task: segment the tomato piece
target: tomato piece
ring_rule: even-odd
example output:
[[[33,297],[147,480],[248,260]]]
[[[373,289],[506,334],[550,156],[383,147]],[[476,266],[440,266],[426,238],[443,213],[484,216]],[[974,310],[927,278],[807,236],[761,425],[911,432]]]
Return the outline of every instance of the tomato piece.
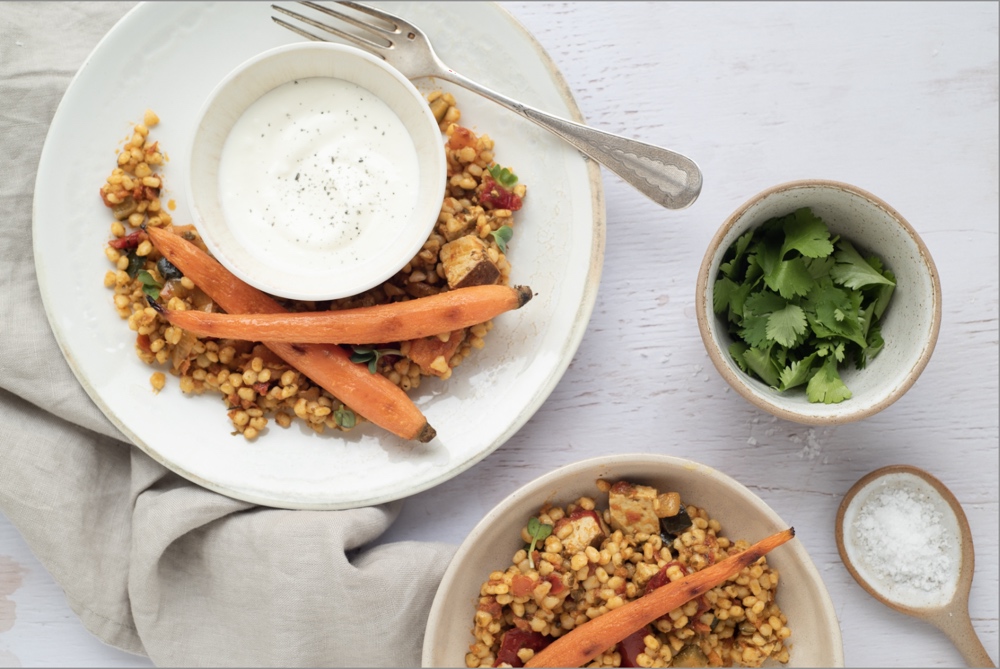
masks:
[[[137,248],[141,242],[145,239],[145,234],[141,229],[123,237],[114,239],[109,241],[109,245],[114,248],[120,250]]]
[[[535,631],[526,631],[516,628],[511,628],[503,636],[494,667],[504,664],[508,664],[513,667],[523,667],[523,663],[516,653],[523,648],[528,648],[536,652],[548,646],[552,641],[552,637],[547,637]]]
[[[562,580],[557,574],[551,574],[544,579],[553,585],[550,590],[550,594],[555,595],[560,593],[565,590],[565,586]]]
[[[649,626],[645,626],[631,634],[617,644],[617,650],[621,657],[621,667],[639,667],[637,659],[638,655],[645,652],[645,645],[644,638],[651,633]]]
[[[485,208],[492,209],[506,209],[512,211],[519,210],[523,204],[522,199],[499,184],[488,174],[484,174],[482,180],[482,189],[479,196],[479,204]]]
[[[459,150],[466,147],[475,146],[476,138],[474,134],[467,128],[460,126],[456,126],[447,143],[449,149],[454,150]]]
[[[670,580],[666,573],[668,568],[675,565],[680,567],[685,574],[689,574],[690,570],[684,565],[676,561],[672,561],[668,563],[647,582],[645,593],[647,594],[660,587],[670,582]]]
[[[517,574],[512,578],[511,587],[511,594],[516,597],[522,597],[531,594],[535,587],[535,582],[529,576],[522,574]]]

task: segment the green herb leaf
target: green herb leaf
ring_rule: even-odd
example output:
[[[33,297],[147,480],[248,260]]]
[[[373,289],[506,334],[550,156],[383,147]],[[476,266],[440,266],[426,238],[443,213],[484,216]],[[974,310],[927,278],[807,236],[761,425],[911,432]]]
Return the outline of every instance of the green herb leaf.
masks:
[[[352,410],[348,409],[345,405],[342,405],[333,413],[336,424],[345,429],[350,429],[356,426],[356,416]]]
[[[136,254],[135,249],[130,249],[127,255],[128,263],[126,270],[127,275],[131,278],[136,278],[138,273],[145,263],[145,258]]]
[[[747,367],[751,370],[763,381],[770,386],[777,388],[780,382],[779,372],[772,360],[770,349],[765,349],[751,348],[744,352],[743,357]]]
[[[728,277],[724,277],[716,281],[713,287],[712,296],[714,313],[719,314],[730,309],[730,301],[734,292],[738,289],[738,285]]]
[[[504,225],[490,233],[495,240],[501,252],[506,254],[507,250],[507,244],[512,237],[513,231],[511,227],[507,225]]]
[[[870,329],[867,336],[867,346],[857,352],[855,360],[857,369],[864,369],[871,360],[875,358],[884,347],[884,341],[881,335],[881,331],[879,325],[873,325]]]
[[[803,256],[810,258],[824,258],[833,253],[833,246],[830,240],[829,230],[825,224],[819,217],[815,216],[809,208],[800,208],[786,221],[782,227],[785,234],[785,238],[781,248],[780,257],[784,258],[789,251],[796,250]]]
[[[800,385],[804,383],[812,376],[813,372],[812,365],[818,355],[814,353],[801,360],[792,361],[789,365],[782,370],[780,376],[780,386],[781,390],[786,390]]]
[[[874,316],[876,320],[881,318],[894,292],[896,279],[894,274],[888,270],[884,270],[881,274],[892,283],[880,285],[873,289],[874,295]]]
[[[713,285],[713,312],[727,316],[729,334],[735,338],[727,351],[742,371],[781,391],[805,385],[806,396],[813,402],[839,402],[851,396],[840,377],[839,366],[852,359],[856,368],[863,368],[884,346],[878,324],[895,289],[895,277],[876,256],[863,258],[849,242],[831,233],[822,220],[807,207],[765,221],[755,229],[740,236],[726,251]]]
[[[766,329],[766,334],[768,338],[785,347],[792,347],[796,345],[800,336],[807,331],[807,321],[803,309],[795,304],[787,304],[783,309],[771,313],[767,320]]]
[[[159,299],[160,291],[162,286],[158,283],[156,281],[149,272],[145,270],[142,270],[138,272],[136,277],[143,286],[142,288],[142,292],[154,300]]]
[[[815,280],[808,270],[802,258],[798,257],[789,260],[783,260],[776,263],[765,277],[765,284],[786,299],[806,295],[815,284]]]
[[[730,247],[730,254],[734,257],[730,261],[720,264],[720,270],[727,278],[736,279],[741,262],[753,236],[753,230],[750,230],[739,237]]]
[[[353,353],[350,357],[351,362],[362,364],[366,363],[371,374],[377,373],[378,363],[381,358],[386,355],[402,355],[401,351],[393,349],[376,349],[360,346],[352,346]]]
[[[494,164],[489,167],[488,170],[495,182],[507,189],[511,188],[518,182],[518,177],[511,171],[507,168]]]
[[[841,240],[837,245],[837,251],[834,255],[836,263],[830,272],[834,281],[852,289],[856,289],[875,284],[894,285],[894,281],[884,276],[870,265],[854,248],[847,240]]]
[[[832,256],[821,258],[803,258],[803,262],[812,279],[818,280],[824,277],[828,277],[829,273],[835,262]]]
[[[748,372],[748,367],[746,362],[743,357],[745,353],[749,348],[743,341],[735,341],[729,346],[728,351],[731,356],[743,372]]]
[[[528,549],[529,565],[533,570],[534,564],[532,554],[534,551],[537,542],[546,538],[552,533],[553,527],[552,525],[541,523],[537,517],[533,517],[528,520],[527,529],[528,533],[532,540]]]
[[[842,381],[837,368],[837,360],[835,356],[830,355],[819,370],[814,374],[807,384],[806,393],[811,402],[821,402],[827,404],[839,403],[853,395]]]

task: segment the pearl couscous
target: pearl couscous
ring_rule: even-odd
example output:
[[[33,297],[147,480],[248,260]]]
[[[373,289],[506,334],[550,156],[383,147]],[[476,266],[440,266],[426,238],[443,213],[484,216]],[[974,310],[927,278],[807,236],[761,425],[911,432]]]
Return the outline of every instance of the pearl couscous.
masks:
[[[103,250],[111,266],[102,281],[114,293],[112,303],[118,314],[136,334],[135,352],[142,361],[178,378],[180,389],[186,394],[220,393],[235,431],[250,440],[259,436],[272,420],[283,428],[301,420],[316,432],[351,429],[365,419],[257,342],[197,337],[170,325],[146,301],[151,297],[170,309],[217,310],[212,300],[157,252],[140,226],[161,227],[183,236],[207,252],[196,229],[173,220],[174,200],[161,200],[164,180],[160,171],[168,159],[151,135],[160,120],[153,111],[146,111],[142,122],[134,125],[117,156],[116,165],[99,190],[103,202],[111,211],[110,240]],[[419,253],[396,275],[380,286],[353,297],[323,303],[280,300],[291,312],[361,307],[428,296],[476,282],[509,284],[510,268],[505,248],[527,187],[494,161],[494,144],[488,135],[478,135],[458,124],[461,115],[452,95],[437,91],[427,97],[444,136],[449,176],[437,225]],[[483,348],[492,321],[461,330],[397,344],[354,348],[355,358],[406,391],[418,388],[423,377],[449,378],[452,372],[473,350]],[[166,374],[158,370],[149,378],[154,393],[166,387]],[[465,267],[468,253],[476,254],[476,267]]]
[[[599,510],[594,498],[582,497],[564,507],[547,504],[520,530],[525,546],[516,552],[507,568],[491,572],[481,587],[472,630],[474,639],[465,658],[467,667],[521,666],[556,638],[659,587],[749,548],[744,540],[732,541],[722,534],[722,526],[703,509],[681,503],[677,493],[661,494],[651,487],[622,482],[598,481],[598,489],[608,495],[606,508]],[[587,667],[760,666],[765,660],[788,663],[790,628],[776,600],[779,574],[764,557],[705,594],[679,607],[597,656]]]

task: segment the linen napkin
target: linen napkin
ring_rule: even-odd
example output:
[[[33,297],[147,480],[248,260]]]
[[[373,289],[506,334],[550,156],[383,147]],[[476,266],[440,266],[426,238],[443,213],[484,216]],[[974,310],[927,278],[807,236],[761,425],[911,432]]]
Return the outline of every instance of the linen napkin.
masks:
[[[131,5],[127,3],[1,3],[0,12],[0,364],[0,510],[17,527],[38,558],[64,590],[70,605],[93,634],[110,645],[147,656],[161,666],[418,666],[424,626],[433,595],[455,547],[416,541],[368,547],[397,517],[401,503],[346,511],[290,511],[259,507],[207,491],[170,472],[129,444],[90,400],[63,359],[44,313],[32,260],[32,196],[37,165],[49,123],[70,80],[90,51]]]

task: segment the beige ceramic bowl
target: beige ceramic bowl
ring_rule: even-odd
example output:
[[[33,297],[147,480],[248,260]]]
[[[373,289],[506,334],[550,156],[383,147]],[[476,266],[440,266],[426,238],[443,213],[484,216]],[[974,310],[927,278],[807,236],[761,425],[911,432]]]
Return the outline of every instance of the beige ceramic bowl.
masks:
[[[685,459],[662,455],[628,454],[589,459],[552,471],[521,488],[499,503],[473,530],[459,548],[443,578],[432,605],[424,639],[422,662],[424,667],[462,667],[472,639],[473,619],[481,585],[493,570],[505,570],[515,552],[524,546],[519,533],[527,520],[546,502],[565,504],[585,495],[601,499],[594,482],[599,478],[630,481],[680,493],[683,502],[706,508],[710,515],[720,521],[725,536],[756,541],[789,527],[772,509],[743,485],[713,469]],[[793,643],[788,667],[843,666],[844,660],[841,632],[831,599],[820,576],[799,540],[794,539],[769,554],[767,560],[782,574],[777,600],[788,617]]]
[[[826,425],[845,423],[863,419],[888,407],[910,388],[927,364],[936,343],[941,319],[941,290],[937,271],[927,248],[909,223],[895,210],[876,196],[852,185],[827,180],[808,180],[785,183],[761,192],[739,207],[725,222],[709,244],[697,278],[696,311],[700,333],[713,364],[729,384],[749,402],[781,418],[805,424]],[[864,370],[856,370],[852,361],[839,370],[843,379],[853,396],[838,404],[810,403],[801,387],[780,393],[742,371],[727,352],[732,341],[723,318],[713,313],[712,292],[724,254],[740,235],[773,217],[782,216],[806,205],[827,224],[833,234],[845,237],[864,253],[875,253],[895,274],[898,282],[890,303],[881,320],[884,348]]]

